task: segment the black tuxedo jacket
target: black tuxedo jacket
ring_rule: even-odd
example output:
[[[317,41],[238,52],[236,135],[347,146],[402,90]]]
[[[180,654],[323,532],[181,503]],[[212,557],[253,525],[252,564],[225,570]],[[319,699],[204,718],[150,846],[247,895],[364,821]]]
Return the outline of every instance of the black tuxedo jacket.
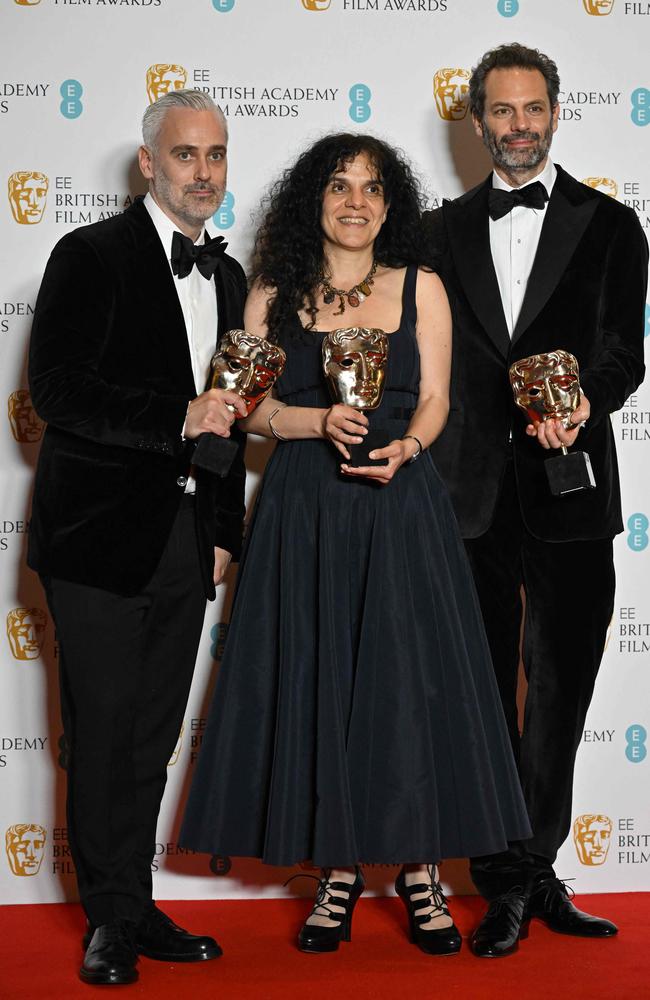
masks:
[[[47,425],[37,468],[27,563],[39,573],[128,595],[137,594],[154,574],[181,500],[194,445],[180,438],[189,401],[196,396],[185,323],[164,249],[141,198],[122,214],[68,234],[58,243],[49,259],[36,304],[29,355],[29,378],[33,404]],[[239,434],[240,448],[230,474],[222,480],[197,470],[197,530],[207,597],[213,598],[213,545],[217,545],[239,556],[244,512],[244,436]],[[242,325],[246,283],[241,266],[226,255],[215,273],[219,330],[215,330],[215,343],[225,330]]]
[[[554,541],[610,538],[622,530],[619,483],[614,440],[609,414],[620,408],[644,377],[643,348],[648,251],[645,236],[633,210],[582,184],[558,167],[523,305],[511,340],[508,332],[489,243],[488,193],[492,178],[460,197],[423,217],[431,252],[440,255],[439,269],[450,300],[454,322],[450,411],[447,426],[432,447],[433,459],[450,490],[463,537],[472,538],[482,535],[492,522],[511,437],[521,512],[528,530],[539,539]],[[543,465],[549,453],[525,434],[526,418],[514,403],[508,377],[508,366],[523,357],[560,348],[573,353],[579,362],[582,386],[591,406],[591,417],[574,446],[589,453],[597,488],[557,498],[551,495]]]

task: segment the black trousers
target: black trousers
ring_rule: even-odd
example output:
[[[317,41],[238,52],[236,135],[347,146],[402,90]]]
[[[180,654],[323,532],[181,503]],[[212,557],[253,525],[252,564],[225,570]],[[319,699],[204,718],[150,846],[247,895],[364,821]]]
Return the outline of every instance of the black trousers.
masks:
[[[168,763],[177,742],[188,697],[205,611],[205,589],[201,578],[192,498],[184,498],[160,563],[146,588],[135,597],[124,597],[103,590],[52,578],[43,580],[59,641],[62,718],[69,752],[67,808],[68,833],[82,903],[92,924],[97,925],[119,918],[138,922],[152,895],[151,861],[154,856],[157,818],[166,780]]]
[[[514,844],[504,854],[471,860],[472,875],[479,891],[489,898],[522,881],[522,873],[533,876],[536,871],[552,871],[553,862],[570,829],[574,763],[613,611],[615,583],[612,540],[552,543],[534,538],[525,528],[519,508],[513,462],[508,462],[493,524],[483,536],[465,542],[478,593],[503,706],[534,836],[523,844]],[[517,687],[522,611],[524,615],[522,657],[528,685],[521,736],[518,728]],[[521,588],[525,592],[525,612],[522,605]],[[571,496],[558,502],[572,503]]]

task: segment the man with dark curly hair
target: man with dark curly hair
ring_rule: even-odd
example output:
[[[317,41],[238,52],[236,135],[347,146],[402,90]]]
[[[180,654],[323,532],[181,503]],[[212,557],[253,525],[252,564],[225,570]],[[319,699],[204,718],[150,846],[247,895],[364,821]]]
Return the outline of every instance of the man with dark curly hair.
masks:
[[[591,937],[611,936],[618,930],[612,923],[577,911],[552,866],[570,827],[574,763],[604,646],[614,600],[613,537],[623,529],[614,440],[608,414],[620,408],[642,379],[647,245],[634,211],[578,182],[548,158],[559,115],[559,75],[554,61],[536,50],[514,43],[487,52],[473,72],[469,94],[474,128],[491,154],[494,171],[481,185],[425,217],[429,239],[442,256],[441,271],[455,315],[450,414],[447,427],[432,447],[435,462],[450,489],[479,594],[495,670],[534,834],[529,842],[514,844],[504,853],[472,860],[472,878],[491,906],[472,940],[475,954],[489,958],[515,951],[523,922],[539,916],[556,932]],[[568,430],[556,418],[528,426],[514,405],[507,368],[519,359],[561,348],[578,359],[583,393]],[[551,494],[543,464],[549,453],[577,442],[590,456],[597,487],[560,498]],[[516,695],[522,615],[521,588],[526,594],[522,657],[528,682],[523,733],[519,733]]]

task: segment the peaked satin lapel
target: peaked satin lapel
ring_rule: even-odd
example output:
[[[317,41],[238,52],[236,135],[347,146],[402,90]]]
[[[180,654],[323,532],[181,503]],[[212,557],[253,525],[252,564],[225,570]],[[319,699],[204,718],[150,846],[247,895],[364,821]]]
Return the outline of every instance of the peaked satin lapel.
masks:
[[[443,207],[446,218],[448,235],[456,271],[463,289],[477,318],[502,355],[507,358],[510,347],[510,340],[491,252],[489,237],[488,193],[491,182],[490,178],[468,199],[462,198]]]
[[[519,339],[538,315],[551,296],[562,276],[597,207],[598,199],[588,196],[576,203],[566,195],[571,191],[570,182],[577,186],[558,166],[558,175],[551,194],[520,314],[512,336],[513,343]]]
[[[152,220],[142,201],[137,199],[128,211],[134,239],[134,280],[147,296],[147,326],[159,340],[159,347],[165,354],[179,392],[194,397],[196,393],[187,334],[183,313],[165,252]]]

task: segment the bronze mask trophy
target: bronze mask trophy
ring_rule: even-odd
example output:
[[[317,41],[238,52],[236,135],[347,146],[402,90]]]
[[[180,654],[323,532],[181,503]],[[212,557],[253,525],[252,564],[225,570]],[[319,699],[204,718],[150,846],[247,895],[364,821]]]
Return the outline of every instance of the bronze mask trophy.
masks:
[[[374,328],[353,327],[334,330],[325,335],[322,346],[323,369],[333,398],[338,402],[362,411],[378,409],[382,399],[388,355],[388,338],[384,331]],[[369,459],[369,451],[384,447],[389,443],[388,431],[378,428],[371,428],[360,444],[346,444],[350,457],[349,465],[357,467],[387,464],[387,459]]]
[[[244,330],[232,330],[225,333],[211,362],[210,388],[229,389],[242,397],[249,415],[267,395],[284,369],[286,356],[282,348]],[[228,473],[238,447],[236,441],[213,434],[205,433],[200,436],[192,458],[193,464],[223,477]]]
[[[531,423],[535,425],[553,418],[560,419],[565,429],[575,428],[570,420],[571,414],[579,407],[581,396],[578,361],[573,355],[563,350],[559,349],[548,353],[530,356],[515,363],[509,368],[509,376],[516,404],[525,412]],[[594,488],[596,485],[588,453],[582,451],[568,452],[566,447],[562,445],[562,454],[546,460],[545,467],[551,491],[554,496],[561,496],[580,490]]]

